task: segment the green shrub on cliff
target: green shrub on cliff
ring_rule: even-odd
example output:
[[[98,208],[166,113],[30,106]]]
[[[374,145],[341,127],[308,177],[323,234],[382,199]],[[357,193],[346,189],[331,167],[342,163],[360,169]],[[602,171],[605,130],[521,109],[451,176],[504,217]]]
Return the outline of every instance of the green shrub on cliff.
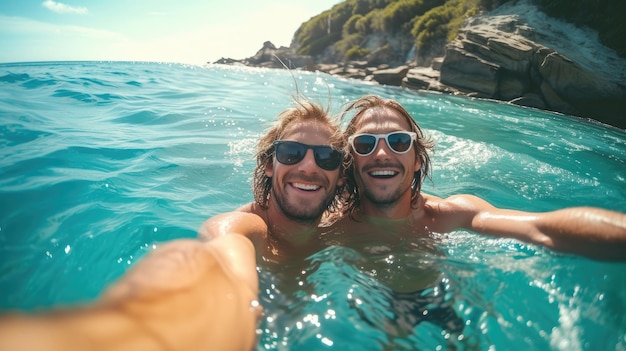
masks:
[[[346,58],[349,60],[355,60],[360,59],[364,57],[370,53],[370,50],[363,48],[359,46],[353,46],[353,47],[346,51]]]
[[[374,34],[389,35],[397,35],[401,37],[413,37],[416,41],[421,34],[420,44],[425,45],[439,41],[445,41],[449,33],[456,33],[467,11],[461,11],[476,5],[481,0],[349,0],[341,3],[302,24],[295,33],[294,42],[299,54],[312,55],[320,55],[327,51],[334,52],[341,59],[350,59],[354,57],[361,57],[371,50],[362,47],[361,41],[368,35]],[[406,51],[411,49],[406,45],[401,45],[401,49]],[[405,53],[398,53],[399,57],[404,57]]]
[[[428,47],[440,41],[450,41],[455,38],[464,20],[476,14],[480,6],[479,1],[463,0],[451,0],[440,6],[435,7],[431,9],[418,19],[410,32],[416,39],[416,45],[418,48],[423,47]]]
[[[446,42],[454,39],[464,20],[483,9],[490,10],[502,1],[496,0],[347,0],[316,16],[301,25],[295,33],[293,45],[300,54],[316,56],[331,52],[335,60],[346,59],[364,55],[366,49],[371,50],[375,49],[364,47],[368,35],[376,34],[401,41],[408,37],[409,43],[396,44],[392,49],[398,57],[405,57],[413,44],[421,54],[441,55]],[[601,42],[614,49],[626,58],[626,23],[620,18],[626,11],[626,0],[533,0],[551,16],[565,19],[580,25],[586,25],[599,31]]]
[[[359,14],[355,14],[349,18],[343,26],[342,29],[342,36],[347,36],[353,34],[359,33],[359,29],[356,24],[363,20],[363,16]]]
[[[343,30],[346,23],[351,21],[347,28],[346,36],[352,35],[358,33],[365,34],[370,26],[372,17],[369,15],[373,10],[387,6],[392,0],[349,0],[336,5],[330,10],[325,11],[304,23],[299,27],[294,36],[295,42],[298,48],[298,53],[308,55],[318,55],[322,54],[324,50],[342,40],[344,35]],[[364,16],[361,18],[357,17],[353,18],[354,14]]]
[[[399,0],[388,5],[382,12],[384,26],[383,31],[394,33],[405,29],[411,29],[406,27],[416,18],[433,8],[445,4],[445,0]]]

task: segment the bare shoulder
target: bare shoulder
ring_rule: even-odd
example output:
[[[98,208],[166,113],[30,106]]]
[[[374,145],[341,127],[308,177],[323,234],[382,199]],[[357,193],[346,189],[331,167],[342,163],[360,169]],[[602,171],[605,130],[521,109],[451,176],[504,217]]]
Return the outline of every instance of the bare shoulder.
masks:
[[[241,206],[234,211],[235,212],[254,213],[258,212],[258,206],[256,203],[252,202],[246,204]]]
[[[201,240],[209,240],[213,238],[229,234],[238,234],[243,235],[255,241],[258,239],[264,239],[267,235],[268,228],[266,223],[262,216],[262,212],[253,204],[247,204],[234,211],[224,213],[213,216],[205,221],[199,231],[198,236]]]
[[[425,202],[425,207],[429,210],[442,213],[453,212],[453,213],[470,211],[471,212],[492,206],[488,202],[474,195],[464,194],[453,195],[444,199],[430,194],[422,194]]]
[[[442,232],[448,232],[455,229],[462,228],[468,228],[473,218],[479,213],[490,206],[487,202],[475,196],[466,194],[454,195],[446,198],[442,198],[432,195],[426,194],[422,194],[424,201],[424,209],[425,213],[430,219],[432,228],[437,231]]]
[[[424,207],[427,213],[430,213],[434,215],[440,214],[444,214],[449,212],[454,211],[459,207],[459,200],[463,201],[459,197],[459,195],[452,196],[447,198],[443,198],[436,196],[428,194],[421,194],[424,201]]]

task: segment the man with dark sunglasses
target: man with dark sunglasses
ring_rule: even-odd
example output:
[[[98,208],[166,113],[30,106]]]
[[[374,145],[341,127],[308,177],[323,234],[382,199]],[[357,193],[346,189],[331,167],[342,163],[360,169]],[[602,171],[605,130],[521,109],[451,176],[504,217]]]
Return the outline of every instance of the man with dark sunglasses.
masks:
[[[245,205],[234,211],[214,216],[205,222],[199,232],[199,239],[207,240],[229,234],[242,234],[254,243],[257,255],[265,262],[280,262],[284,260],[304,258],[324,247],[318,239],[317,229],[325,212],[336,212],[339,205],[343,203],[340,196],[343,183],[344,153],[345,144],[337,123],[329,117],[327,111],[320,107],[307,101],[297,102],[297,107],[288,109],[279,114],[277,124],[258,142],[256,156],[257,164],[253,173],[253,191],[255,201]]]
[[[167,243],[151,252],[92,304],[28,315],[22,313],[0,315],[0,350],[86,350],[96,348],[106,350],[150,350],[155,349],[198,350],[205,349],[228,350],[252,350],[256,343],[256,324],[262,309],[258,301],[257,257],[266,262],[278,262],[288,259],[306,257],[322,247],[315,235],[323,213],[337,209],[344,166],[343,140],[337,124],[324,109],[306,101],[280,114],[278,123],[258,142],[257,165],[254,171],[253,189],[255,201],[234,211],[213,217],[204,223],[199,234],[201,240],[179,239]]]
[[[372,221],[393,220],[396,226],[404,226],[405,233],[415,235],[428,235],[432,233],[447,233],[460,228],[488,235],[513,238],[527,242],[542,245],[554,250],[586,256],[594,259],[626,261],[626,214],[597,208],[571,208],[543,213],[534,213],[496,208],[483,199],[467,194],[451,196],[445,199],[422,193],[421,188],[423,181],[430,173],[430,158],[428,153],[433,147],[432,141],[425,138],[423,132],[405,108],[395,101],[369,95],[363,97],[349,105],[344,114],[344,118],[350,113],[355,112],[344,132],[353,161],[346,173],[346,190],[352,201],[344,209],[345,217],[338,223],[351,229],[372,231]]]

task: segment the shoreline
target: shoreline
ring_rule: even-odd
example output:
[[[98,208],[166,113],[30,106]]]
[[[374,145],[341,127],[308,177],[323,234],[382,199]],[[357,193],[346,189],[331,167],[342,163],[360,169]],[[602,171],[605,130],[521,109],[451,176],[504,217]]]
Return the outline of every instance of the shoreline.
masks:
[[[626,129],[626,119],[622,116],[626,108],[626,60],[599,42],[597,32],[548,16],[526,0],[520,0],[513,4],[507,3],[487,13],[482,13],[467,20],[459,31],[457,38],[447,44],[444,56],[433,59],[429,66],[419,65],[413,60],[400,65],[375,64],[366,60],[341,62],[317,62],[315,57],[299,55],[290,47],[277,48],[268,40],[254,56],[241,60],[223,58],[213,63],[219,64],[274,68],[284,68],[278,58],[289,68],[324,72],[332,75],[386,85],[399,86],[418,91],[431,91],[500,101],[597,121],[621,129]]]

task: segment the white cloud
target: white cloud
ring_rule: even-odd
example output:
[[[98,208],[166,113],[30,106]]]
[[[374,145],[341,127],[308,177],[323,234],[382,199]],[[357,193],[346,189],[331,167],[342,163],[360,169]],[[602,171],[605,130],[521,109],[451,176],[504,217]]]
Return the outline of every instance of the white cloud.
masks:
[[[112,31],[79,26],[53,24],[20,17],[11,17],[0,15],[0,47],[11,48],[13,50],[0,50],[0,62],[58,61],[77,60],[105,60],[109,58],[112,46],[129,40],[123,35]]]
[[[54,36],[81,37],[85,37],[95,39],[107,38],[120,40],[125,38],[122,34],[112,31],[86,27],[70,25],[61,25],[38,21],[21,17],[13,17],[0,15],[0,38],[4,38],[6,34],[17,35],[24,35],[31,34],[38,35],[42,38],[48,39]]]
[[[74,14],[87,14],[89,10],[85,7],[76,7],[61,3],[50,0],[46,0],[41,4],[46,8],[54,12],[62,14],[67,14],[65,13]]]

